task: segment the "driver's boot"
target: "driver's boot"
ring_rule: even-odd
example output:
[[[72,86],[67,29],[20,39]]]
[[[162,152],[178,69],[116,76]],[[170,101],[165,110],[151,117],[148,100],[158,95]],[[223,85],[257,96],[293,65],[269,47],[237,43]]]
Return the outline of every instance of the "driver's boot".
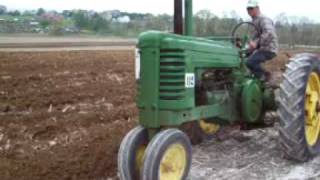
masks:
[[[265,79],[266,82],[270,82],[272,78],[272,74],[269,72],[267,71],[264,73]]]

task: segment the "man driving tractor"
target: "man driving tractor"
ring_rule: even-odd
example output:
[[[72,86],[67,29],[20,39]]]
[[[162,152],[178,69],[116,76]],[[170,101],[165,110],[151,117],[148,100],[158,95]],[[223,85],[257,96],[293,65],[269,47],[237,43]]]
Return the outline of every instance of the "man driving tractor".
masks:
[[[249,15],[250,15],[252,19],[252,23],[257,27],[257,31],[253,33],[252,39],[249,43],[249,47],[252,53],[252,55],[248,58],[247,65],[254,75],[262,80],[266,81],[270,80],[270,73],[266,71],[261,67],[261,63],[270,60],[275,57],[278,51],[278,39],[274,25],[271,19],[261,14],[258,0],[249,0],[247,4],[247,11]]]

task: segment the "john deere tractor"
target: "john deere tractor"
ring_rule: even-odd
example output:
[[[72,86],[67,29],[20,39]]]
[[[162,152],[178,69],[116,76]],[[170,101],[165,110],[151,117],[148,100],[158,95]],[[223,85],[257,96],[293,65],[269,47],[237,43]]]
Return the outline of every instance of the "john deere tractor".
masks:
[[[249,28],[255,30],[254,25],[249,23],[241,23],[236,26],[230,37],[220,37],[202,38],[193,36],[192,5],[192,0],[174,0],[174,33],[169,33],[154,31],[145,32],[140,35],[137,46],[140,53],[140,68],[137,95],[137,106],[139,110],[139,125],[128,133],[122,141],[118,156],[118,166],[120,178],[124,180],[175,180],[186,179],[190,168],[192,157],[192,144],[197,144],[219,132],[220,128],[238,123],[243,127],[261,125],[265,125],[264,116],[266,112],[277,110],[280,120],[279,137],[281,147],[286,157],[299,161],[306,161],[318,154],[320,150],[319,132],[320,128],[320,61],[318,57],[312,54],[300,54],[290,60],[283,75],[284,79],[280,86],[280,94],[277,102],[272,88],[252,74],[245,65],[250,52],[246,49],[250,36]]]

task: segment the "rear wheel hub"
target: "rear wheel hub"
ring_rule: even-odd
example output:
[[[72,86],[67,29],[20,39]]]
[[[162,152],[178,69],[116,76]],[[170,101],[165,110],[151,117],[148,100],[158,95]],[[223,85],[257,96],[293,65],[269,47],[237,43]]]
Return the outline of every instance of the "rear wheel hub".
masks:
[[[305,103],[305,128],[306,140],[309,146],[314,146],[317,142],[319,137],[320,127],[320,106],[319,108],[320,100],[320,82],[319,77],[317,73],[314,72],[310,74],[306,90]]]

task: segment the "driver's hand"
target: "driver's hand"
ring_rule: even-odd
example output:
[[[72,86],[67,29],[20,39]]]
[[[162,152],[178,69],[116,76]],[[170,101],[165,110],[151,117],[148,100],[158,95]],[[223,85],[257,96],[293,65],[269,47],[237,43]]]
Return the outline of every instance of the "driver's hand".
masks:
[[[240,38],[236,38],[236,47],[241,48],[242,47],[242,43]]]
[[[250,40],[249,45],[250,50],[253,50],[257,48],[257,43],[255,41],[251,41]]]

